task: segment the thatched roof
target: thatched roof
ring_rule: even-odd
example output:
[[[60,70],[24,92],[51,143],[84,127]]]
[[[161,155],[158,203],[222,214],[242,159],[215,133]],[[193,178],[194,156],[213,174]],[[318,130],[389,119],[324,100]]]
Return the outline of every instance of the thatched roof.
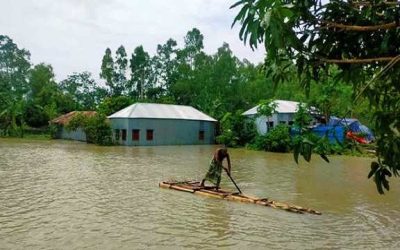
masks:
[[[48,122],[51,124],[65,125],[69,123],[70,120],[74,117],[79,114],[90,117],[95,115],[98,112],[94,111],[73,111],[66,114],[60,116]]]

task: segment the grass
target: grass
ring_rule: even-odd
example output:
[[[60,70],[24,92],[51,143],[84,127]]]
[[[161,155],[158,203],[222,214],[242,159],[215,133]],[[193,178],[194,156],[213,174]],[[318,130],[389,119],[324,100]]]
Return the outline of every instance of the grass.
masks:
[[[37,134],[25,133],[23,138],[25,139],[40,140],[50,140],[51,138],[50,134],[45,133],[41,134]]]

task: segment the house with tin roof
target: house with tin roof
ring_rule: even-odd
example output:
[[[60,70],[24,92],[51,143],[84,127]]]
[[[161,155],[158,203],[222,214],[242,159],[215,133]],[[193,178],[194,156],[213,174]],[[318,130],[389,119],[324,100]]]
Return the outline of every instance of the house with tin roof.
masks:
[[[95,115],[96,115],[96,111],[73,111],[66,114],[60,116],[50,121],[49,122],[50,125],[56,125],[57,132],[56,130],[54,137],[56,139],[65,139],[81,141],[87,141],[85,132],[84,132],[82,128],[78,128],[75,130],[71,131],[67,130],[65,126],[75,117],[78,115],[82,115],[87,117],[91,117]]]
[[[258,116],[257,111],[259,105],[252,108],[241,114],[250,118],[254,118],[258,133],[262,135],[267,133],[276,126],[280,124],[285,124],[291,126],[294,121],[294,116],[296,113],[301,102],[290,101],[284,100],[275,100],[272,102],[276,105],[275,112],[270,117],[262,116]],[[316,108],[312,108],[310,112],[316,112]],[[315,125],[316,120],[311,122]]]
[[[190,106],[149,103],[135,103],[109,116],[110,123],[113,130],[113,137],[115,142],[122,145],[132,146],[149,145],[174,145],[197,144],[213,144],[215,141],[215,136],[216,120],[200,111]]]

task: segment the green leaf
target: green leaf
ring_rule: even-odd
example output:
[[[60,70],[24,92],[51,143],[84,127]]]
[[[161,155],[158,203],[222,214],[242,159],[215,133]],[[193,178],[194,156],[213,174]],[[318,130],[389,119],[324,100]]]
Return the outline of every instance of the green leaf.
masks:
[[[368,178],[371,178],[376,172],[379,167],[379,164],[376,162],[372,162],[371,165],[371,169],[368,175]]]
[[[241,0],[237,2],[230,6],[230,9],[237,7],[237,6],[242,4],[246,2],[248,2],[248,0]],[[247,7],[247,5],[246,5],[242,8]]]
[[[384,187],[388,192],[390,188],[389,183],[385,178],[382,180],[382,183]]]
[[[320,157],[326,161],[327,163],[331,163],[330,162],[328,158],[325,154],[320,154]]]
[[[303,143],[302,148],[303,149],[302,152],[303,158],[308,162],[310,162],[311,159],[312,149],[311,145],[307,143]]]
[[[271,9],[269,9],[266,13],[263,20],[263,24],[265,27],[265,29],[268,29],[270,25],[271,17]]]
[[[379,174],[375,174],[375,178],[374,178],[377,188],[379,194],[384,194],[384,191],[383,191],[381,179]]]
[[[236,23],[237,21],[244,20],[242,19],[246,16],[245,15],[249,8],[249,5],[244,5],[246,6],[242,6],[244,7],[242,8],[234,19],[233,24],[232,22],[231,28],[233,28],[233,27]]]
[[[392,177],[392,173],[387,169],[383,169],[382,172],[384,176]]]
[[[279,8],[278,10],[279,14],[283,17],[284,20],[285,17],[288,18],[292,17],[294,15],[292,10],[291,10],[287,8]]]
[[[293,150],[294,158],[295,161],[298,165],[298,157],[300,153],[301,147],[301,146],[302,145],[298,144],[294,146],[294,152]]]
[[[306,144],[310,144],[308,145],[312,146],[315,144],[313,142],[306,138],[304,138],[302,142]]]

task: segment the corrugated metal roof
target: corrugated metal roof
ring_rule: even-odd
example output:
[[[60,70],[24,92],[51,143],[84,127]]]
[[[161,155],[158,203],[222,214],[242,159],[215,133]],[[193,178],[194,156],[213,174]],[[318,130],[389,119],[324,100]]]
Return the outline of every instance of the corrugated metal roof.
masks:
[[[66,114],[60,116],[48,122],[51,124],[57,124],[64,125],[68,124],[71,119],[72,121],[72,118],[79,114],[89,117],[96,115],[97,112],[95,111],[73,111]]]
[[[276,101],[272,101],[277,104],[276,111],[278,113],[296,113],[299,102],[282,100],[274,100]],[[250,109],[243,113],[243,115],[253,115],[257,114],[257,109],[259,105],[256,106]]]
[[[144,118],[167,119],[178,119],[191,120],[212,121],[216,121],[215,119],[190,106],[176,105],[166,104],[144,103],[135,103],[109,116],[110,119],[115,118]]]

